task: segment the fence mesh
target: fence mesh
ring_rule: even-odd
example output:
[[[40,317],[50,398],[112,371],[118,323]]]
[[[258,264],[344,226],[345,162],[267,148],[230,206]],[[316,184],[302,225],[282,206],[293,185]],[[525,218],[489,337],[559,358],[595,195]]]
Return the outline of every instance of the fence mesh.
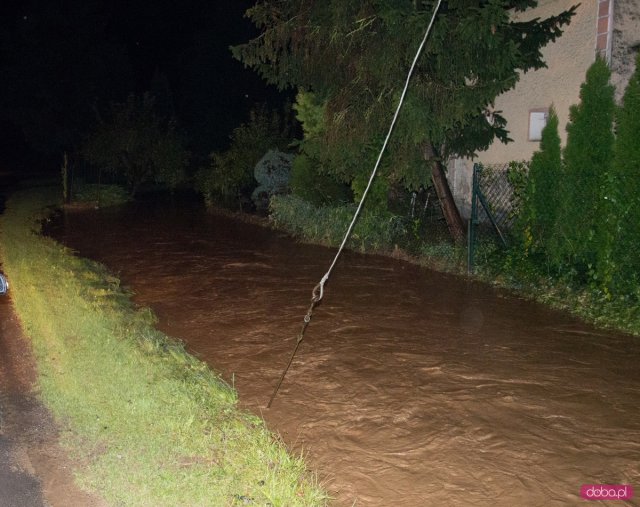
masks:
[[[478,164],[473,168],[477,173],[477,179],[478,189],[484,197],[491,213],[498,227],[505,233],[511,229],[515,215],[517,204],[516,194],[510,173],[510,164],[494,165],[484,165]],[[490,224],[490,219],[483,205],[478,207],[478,219],[481,224]]]
[[[479,243],[492,240],[503,247],[507,246],[509,233],[513,226],[519,205],[519,190],[516,183],[523,180],[520,177],[527,168],[523,165],[504,164],[498,165],[487,165],[475,164],[473,178],[472,213],[469,233],[468,256],[468,269],[471,273],[474,269],[476,253]]]

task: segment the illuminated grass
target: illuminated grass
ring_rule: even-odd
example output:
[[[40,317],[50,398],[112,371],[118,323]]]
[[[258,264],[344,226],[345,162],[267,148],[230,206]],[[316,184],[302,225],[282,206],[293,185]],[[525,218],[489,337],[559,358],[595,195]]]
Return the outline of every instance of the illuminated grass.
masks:
[[[155,330],[151,311],[135,309],[119,284],[101,265],[73,256],[69,250],[40,234],[40,223],[47,215],[42,210],[55,201],[55,194],[42,189],[18,193],[9,200],[2,222],[1,250],[5,270],[10,280],[12,299],[27,335],[31,337],[38,363],[40,394],[65,429],[64,442],[84,466],[76,471],[79,482],[114,505],[179,506],[271,505],[276,506],[325,505],[326,497],[299,457],[292,457],[259,418],[236,410],[236,393],[203,363],[186,353],[181,345]]]

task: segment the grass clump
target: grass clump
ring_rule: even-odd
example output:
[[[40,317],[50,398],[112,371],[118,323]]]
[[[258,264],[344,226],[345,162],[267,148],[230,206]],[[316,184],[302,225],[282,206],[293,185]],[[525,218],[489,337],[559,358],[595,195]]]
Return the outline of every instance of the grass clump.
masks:
[[[86,466],[77,472],[80,483],[115,505],[148,506],[205,505],[270,505],[275,506],[324,505],[326,496],[306,470],[302,459],[290,455],[282,444],[266,429],[261,419],[236,409],[236,393],[204,364],[185,352],[182,346],[153,328],[154,318],[149,310],[135,308],[118,283],[101,265],[73,256],[69,250],[40,234],[40,223],[49,213],[43,210],[57,199],[55,192],[41,189],[17,193],[9,200],[2,222],[2,259],[11,283],[13,302],[27,335],[31,338],[38,363],[40,394],[65,429],[65,443]]]
[[[349,249],[365,253],[374,253],[407,259],[443,271],[461,272],[465,266],[466,254],[464,249],[443,238],[439,231],[429,229],[421,219],[398,215],[388,210],[376,209],[368,209],[364,207],[361,212],[346,245]],[[339,246],[358,206],[354,203],[339,205],[323,205],[317,206],[295,195],[272,197],[270,204],[270,219],[273,226],[286,232],[303,241],[326,246]]]
[[[289,196],[273,196],[270,203],[271,217],[273,225],[286,231],[302,240],[327,246],[336,246],[340,244],[356,209],[356,204],[349,204],[338,206],[316,206],[301,198],[289,194]],[[406,226],[402,218],[387,212],[378,211],[374,212],[364,209],[361,213],[347,244],[351,249],[363,252],[368,251],[382,251],[391,249],[406,234]]]

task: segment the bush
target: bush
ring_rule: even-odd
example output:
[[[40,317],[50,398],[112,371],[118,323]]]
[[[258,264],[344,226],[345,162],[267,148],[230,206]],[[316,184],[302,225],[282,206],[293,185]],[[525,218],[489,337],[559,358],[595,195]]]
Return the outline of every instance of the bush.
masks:
[[[607,247],[605,217],[608,213],[603,193],[613,157],[614,136],[613,132],[614,98],[614,87],[609,83],[610,71],[605,61],[599,57],[588,71],[580,92],[581,103],[570,108],[570,122],[567,126],[567,144],[563,154],[564,169],[561,192],[563,204],[559,213],[555,232],[557,240],[549,252],[558,264],[574,270],[581,282],[594,281],[596,263],[605,256]]]
[[[274,150],[269,150],[260,160],[256,165],[254,171],[254,176],[258,184],[252,194],[252,199],[258,210],[266,210],[268,207],[269,199],[275,195],[288,192],[291,172],[291,165],[294,155]]]
[[[384,211],[388,210],[389,190],[389,182],[379,174],[372,183],[366,198],[364,206],[367,209]],[[363,196],[370,179],[370,174],[365,174],[361,173],[354,178],[351,185],[356,202],[360,202]]]
[[[297,196],[307,201],[315,206],[319,206],[337,204],[344,204],[352,201],[352,195],[349,186],[339,181],[331,175],[323,174],[314,169],[314,163],[310,157],[303,153],[296,156],[293,162],[290,183],[292,193]]]
[[[139,98],[132,94],[125,103],[112,103],[107,119],[101,121],[84,146],[83,153],[87,161],[111,173],[122,177],[126,182],[131,196],[135,195],[141,184],[152,181],[165,184],[174,189],[185,177],[185,171],[190,155],[183,146],[183,142],[173,123],[163,120],[154,112],[154,100],[148,93]]]
[[[250,119],[232,131],[230,138],[230,145],[227,151],[212,153],[210,167],[202,168],[197,172],[195,180],[195,189],[202,194],[207,204],[211,204],[215,202],[242,201],[244,196],[249,196],[255,188],[254,169],[256,165],[269,149],[285,150],[291,142],[290,127],[286,119],[287,113],[281,114],[276,111],[269,111],[262,106],[250,112]]]
[[[539,151],[535,152],[530,162],[528,176],[522,199],[522,207],[517,222],[518,233],[524,256],[531,254],[540,256],[547,264],[548,257],[547,253],[553,240],[560,203],[560,196],[558,190],[558,185],[561,180],[562,170],[561,145],[558,130],[558,118],[555,112],[551,107],[547,124],[543,130]]]
[[[304,240],[329,246],[338,246],[341,242],[357,207],[353,204],[340,206],[324,206],[316,207],[307,201],[296,196],[274,196],[270,202],[271,218],[275,226],[283,229]],[[360,251],[379,251],[392,250],[398,241],[407,235],[405,223],[402,218],[387,212],[386,213],[363,210],[356,224],[347,244],[349,248]]]
[[[636,69],[625,91],[622,106],[617,113],[617,132],[611,182],[615,185],[606,197],[611,200],[614,213],[612,218],[609,237],[611,258],[607,271],[611,275],[603,277],[607,280],[611,278],[610,286],[619,292],[635,294],[636,300],[640,300],[640,257],[636,251],[640,243],[640,70],[640,54],[636,61]]]

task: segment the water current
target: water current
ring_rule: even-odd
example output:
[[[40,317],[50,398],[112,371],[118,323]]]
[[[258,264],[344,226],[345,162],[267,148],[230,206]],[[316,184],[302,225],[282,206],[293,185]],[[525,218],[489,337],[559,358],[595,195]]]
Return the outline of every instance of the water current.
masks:
[[[330,249],[302,244],[265,228],[206,213],[200,207],[145,202],[118,209],[65,213],[50,233],[82,255],[102,262],[135,292],[135,301],[156,311],[161,330],[184,341],[189,351],[206,361],[238,390],[241,406],[263,417],[295,452],[303,452],[338,506],[546,506],[586,505],[579,495],[581,484],[630,484],[640,488],[640,341],[626,335],[598,330],[571,317],[483,285],[388,258],[347,253],[336,266],[297,355],[271,408],[264,408],[292,350],[314,287],[326,270],[335,252]],[[595,502],[600,505],[638,505],[638,494],[630,501]]]

